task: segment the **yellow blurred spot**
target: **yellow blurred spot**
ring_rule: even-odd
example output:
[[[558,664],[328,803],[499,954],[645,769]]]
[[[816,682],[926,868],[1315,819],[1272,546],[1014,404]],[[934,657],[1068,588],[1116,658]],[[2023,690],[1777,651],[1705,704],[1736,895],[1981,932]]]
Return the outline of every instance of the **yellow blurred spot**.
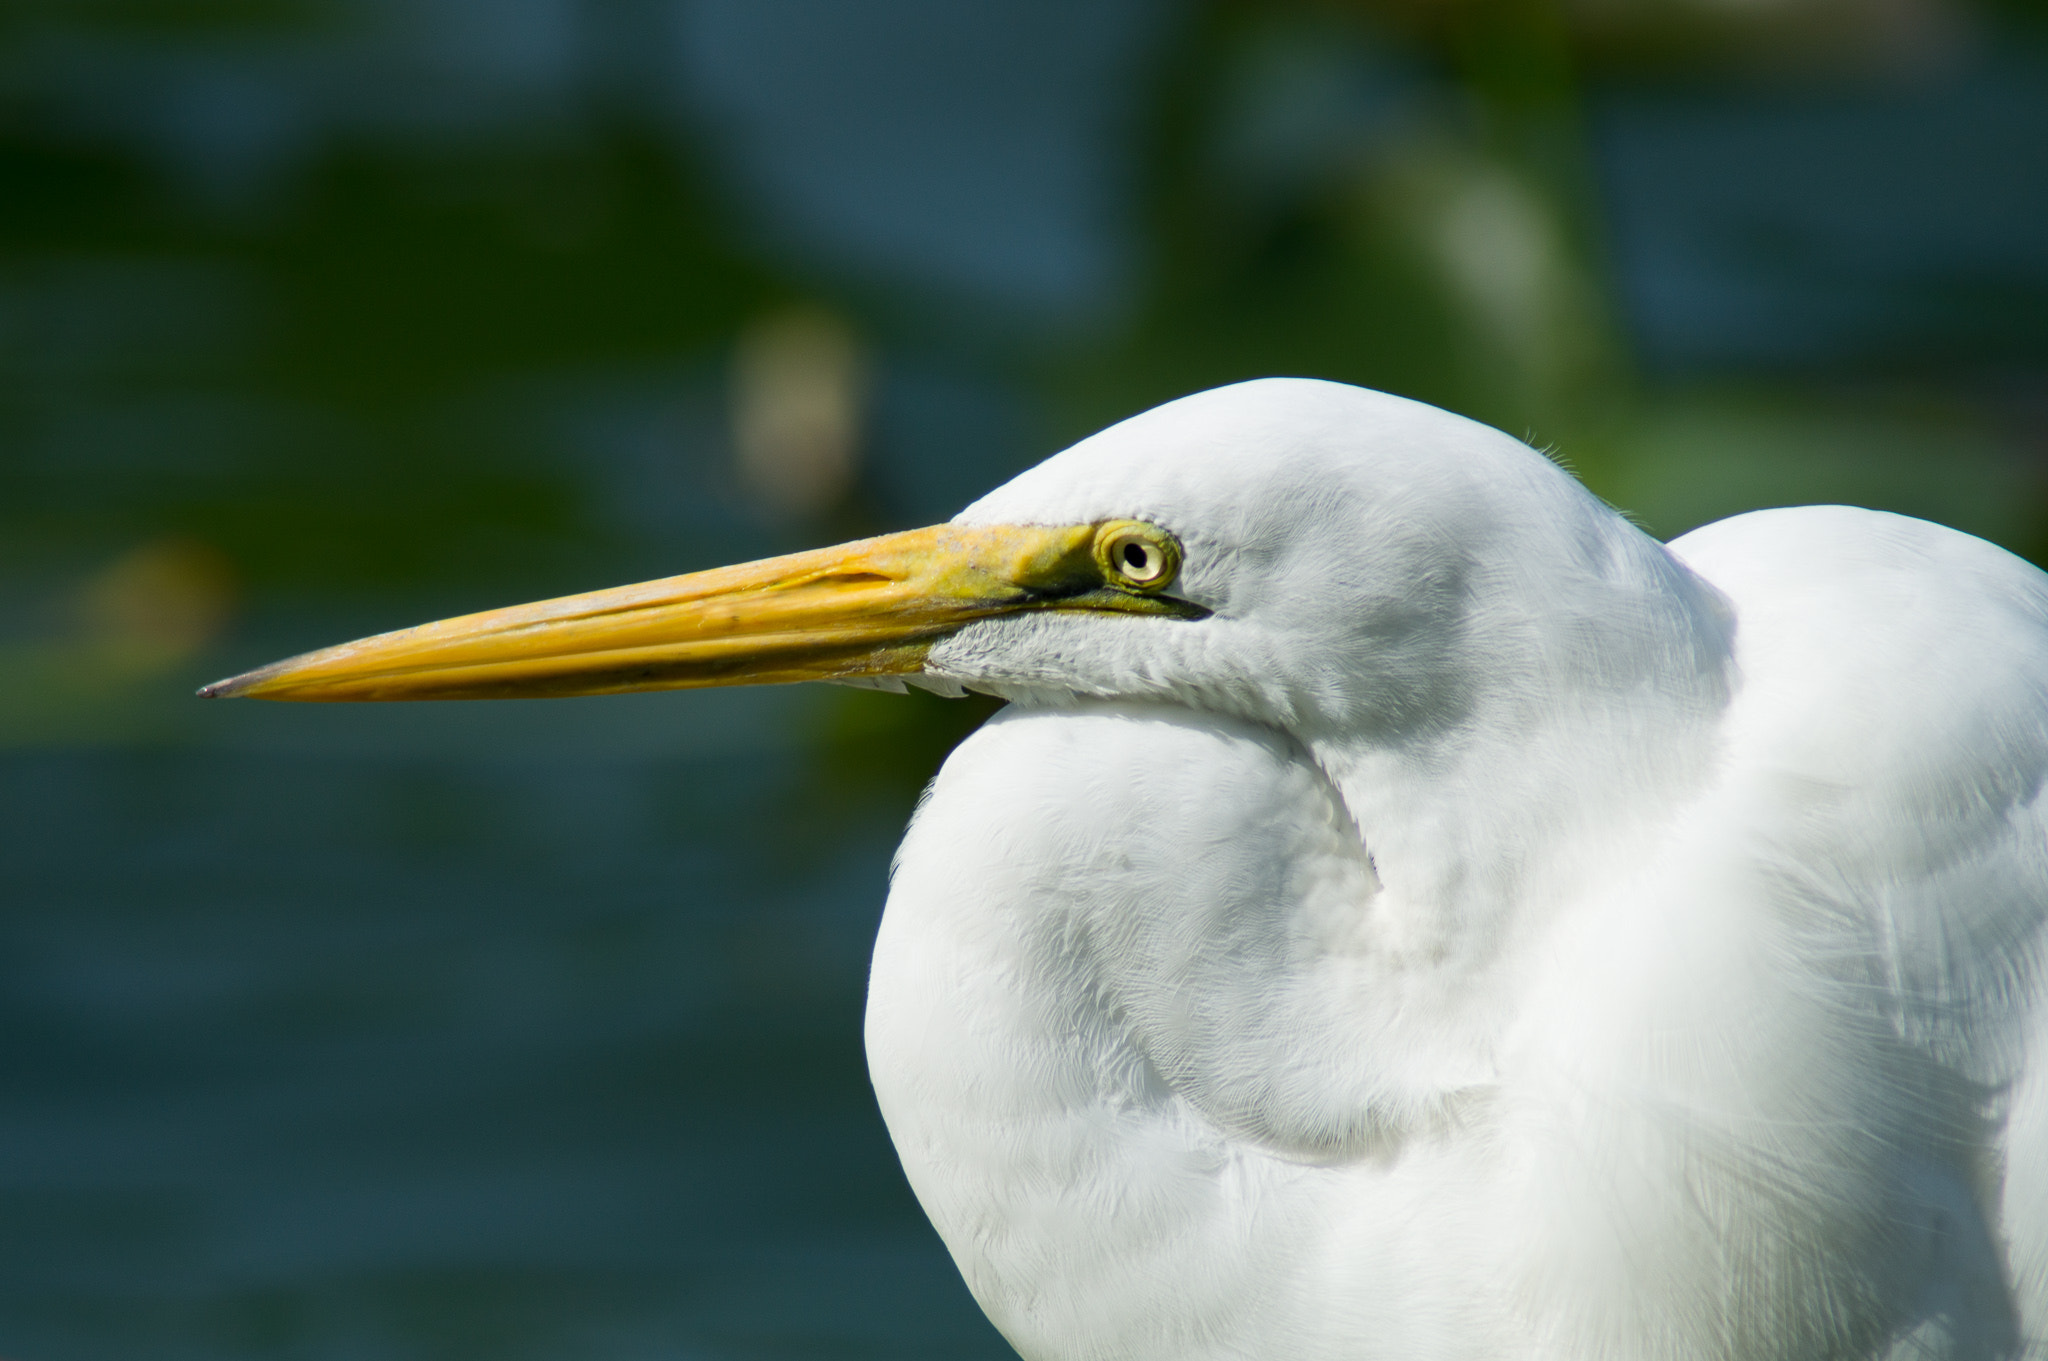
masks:
[[[0,639],[0,747],[146,740],[179,730],[193,676],[179,673],[227,627],[236,601],[235,576],[226,557],[208,545],[183,538],[165,538],[137,547],[90,575],[68,592],[68,626],[52,636]]]
[[[856,470],[866,394],[866,371],[855,335],[843,321],[829,313],[807,308],[772,314],[751,324],[740,336],[732,371],[732,425],[738,475],[752,494],[777,513],[810,518],[834,506],[849,490]]]
[[[170,538],[145,544],[115,561],[85,582],[78,599],[83,633],[100,642],[130,645],[171,658],[183,659],[217,638],[230,619],[236,591],[232,569],[225,556],[208,545],[190,539]]]

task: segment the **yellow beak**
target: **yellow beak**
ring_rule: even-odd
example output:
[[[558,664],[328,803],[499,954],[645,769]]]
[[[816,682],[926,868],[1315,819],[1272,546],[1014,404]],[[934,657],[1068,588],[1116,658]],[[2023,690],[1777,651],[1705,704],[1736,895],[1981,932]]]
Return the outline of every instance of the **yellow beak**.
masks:
[[[931,527],[773,559],[449,619],[316,651],[206,686],[200,695],[302,701],[350,701],[538,697],[915,674],[934,642],[972,621],[1032,609],[1084,610],[1185,618],[1203,618],[1207,610],[1164,594],[1178,568],[1179,547],[1166,532],[1131,520],[1072,526]],[[1138,556],[1134,543],[1161,555],[1135,579],[1122,555]]]

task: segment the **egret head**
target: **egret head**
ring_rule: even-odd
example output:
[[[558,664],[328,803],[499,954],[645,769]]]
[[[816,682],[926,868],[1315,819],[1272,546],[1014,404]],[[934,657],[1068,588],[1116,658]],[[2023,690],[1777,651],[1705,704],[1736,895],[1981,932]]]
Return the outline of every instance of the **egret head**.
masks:
[[[980,621],[933,646],[926,668],[974,687],[1166,699],[1301,730],[1400,732],[1454,725],[1493,693],[1569,684],[1606,687],[1644,682],[1644,669],[1711,667],[1686,620],[1663,618],[1675,604],[1684,615],[1700,588],[1656,545],[1529,446],[1488,427],[1414,401],[1335,383],[1275,378],[1204,392],[1143,413],[1055,455],[966,509],[956,524],[1081,523],[1123,517],[1160,528],[1180,545],[1181,565],[1167,593],[1205,611],[1198,624],[1155,617],[1102,621],[1060,612],[1019,613]]]
[[[1550,685],[1575,668],[1595,683],[1633,685],[1658,668],[1697,671],[1706,660],[1700,642],[1656,615],[1691,597],[1682,569],[1535,451],[1499,432],[1421,404],[1331,382],[1265,379],[1194,395],[1127,420],[1028,470],[945,525],[758,563],[463,617],[316,652],[206,687],[209,695],[315,700],[517,697],[820,679],[954,683],[1032,701],[1077,695],[1159,700],[1226,712],[1294,729],[1408,732],[1455,724],[1493,689]]]

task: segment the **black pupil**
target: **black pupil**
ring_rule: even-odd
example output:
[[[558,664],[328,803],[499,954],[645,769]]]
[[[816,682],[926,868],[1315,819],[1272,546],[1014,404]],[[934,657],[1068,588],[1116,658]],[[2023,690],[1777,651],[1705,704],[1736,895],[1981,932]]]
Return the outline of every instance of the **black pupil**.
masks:
[[[1127,566],[1136,571],[1143,571],[1149,565],[1149,556],[1147,551],[1141,544],[1129,543],[1123,547],[1123,557]]]

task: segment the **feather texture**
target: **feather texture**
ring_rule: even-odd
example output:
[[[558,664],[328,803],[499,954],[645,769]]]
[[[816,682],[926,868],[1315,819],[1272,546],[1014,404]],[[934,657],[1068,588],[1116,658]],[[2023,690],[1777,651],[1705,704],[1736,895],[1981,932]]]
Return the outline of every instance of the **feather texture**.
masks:
[[[932,650],[930,677],[1019,699],[950,758],[905,838],[877,946],[866,1035],[877,1092],[913,1185],[990,1317],[1031,1361],[1166,1358],[1713,1358],[2048,1357],[2048,1027],[2041,956],[2048,899],[2048,577],[1988,544],[1920,522],[1841,507],[1759,512],[1656,545],[1526,445],[1428,407],[1336,385],[1277,379],[1199,395],[1117,426],[1032,470],[961,517],[983,523],[1145,518],[1180,536],[1187,558],[1176,592],[1213,612],[1203,621],[1032,614],[977,623]]]

